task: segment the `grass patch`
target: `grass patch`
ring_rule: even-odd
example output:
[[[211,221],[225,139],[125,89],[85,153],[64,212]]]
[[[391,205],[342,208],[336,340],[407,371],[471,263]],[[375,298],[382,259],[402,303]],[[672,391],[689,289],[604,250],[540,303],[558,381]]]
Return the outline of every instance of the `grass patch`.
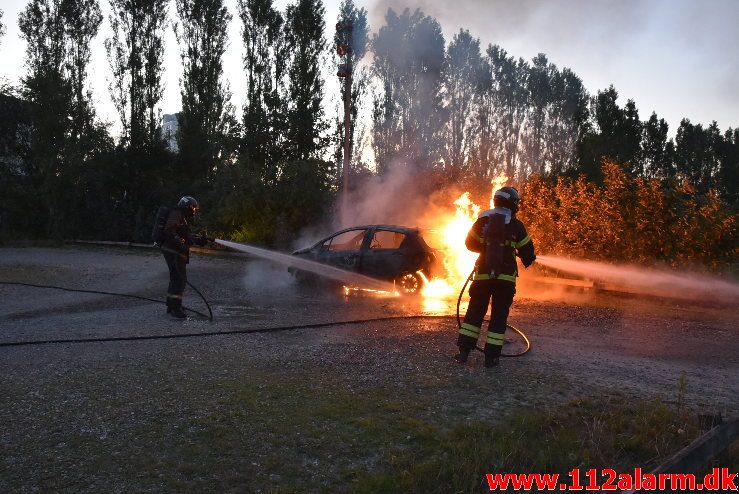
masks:
[[[480,492],[486,472],[534,472],[565,473],[573,468],[607,467],[626,472],[637,465],[648,470],[690,442],[699,434],[697,416],[660,400],[638,401],[619,396],[572,402],[552,410],[538,409],[522,413],[514,408],[496,424],[457,418],[465,415],[435,411],[437,396],[432,386],[421,393],[415,389],[360,385],[349,376],[336,375],[328,369],[272,370],[250,368],[225,376],[213,375],[209,361],[191,366],[187,376],[210,376],[202,379],[184,378],[179,373],[159,374],[156,380],[144,380],[155,374],[144,368],[130,381],[135,388],[119,389],[112,378],[103,378],[96,389],[76,390],[77,373],[57,377],[55,403],[73,396],[87,414],[95,414],[80,421],[70,407],[56,407],[46,413],[20,417],[28,430],[42,430],[41,443],[23,441],[14,456],[25,465],[51,465],[32,480],[27,477],[28,469],[14,469],[6,479],[0,478],[0,490],[15,491],[35,486],[42,490],[94,491],[105,484],[127,492],[264,492],[441,493]],[[736,465],[737,453],[735,449],[719,466]],[[25,395],[5,394],[16,403]],[[113,396],[103,393],[115,388]],[[48,417],[42,424],[38,416]]]
[[[206,444],[210,454],[205,455],[203,450],[181,449],[177,456],[192,465],[206,457],[217,467],[209,481],[225,489],[249,486],[267,486],[275,492],[295,492],[298,488],[312,492],[405,493],[480,492],[485,472],[548,472],[565,474],[573,468],[612,468],[626,472],[636,466],[650,469],[700,435],[697,417],[684,409],[664,403],[661,399],[637,401],[621,396],[612,396],[602,400],[577,401],[551,411],[531,411],[512,414],[497,425],[473,421],[457,424],[436,421],[423,412],[428,403],[379,388],[352,390],[341,381],[316,383],[302,375],[269,376],[252,374],[249,379],[231,385],[231,396],[218,411],[198,422],[196,443]],[[258,468],[243,476],[221,476],[217,471],[245,471],[238,459],[247,455],[258,458]],[[247,420],[262,424],[258,435],[238,427],[238,423]],[[249,442],[262,441],[259,451],[250,452]]]
[[[419,436],[423,443],[414,449],[390,448],[378,468],[359,477],[354,492],[363,493],[421,492],[425,493],[480,492],[484,487],[484,474],[494,472],[543,472],[564,474],[573,468],[613,468],[619,471],[627,471],[638,466],[649,470],[699,436],[697,417],[669,406],[660,400],[637,402],[616,396],[604,401],[576,401],[551,413],[529,412],[511,416],[504,424],[495,426],[479,423],[461,424],[448,431],[436,430],[434,434]],[[737,458],[726,458],[730,465]]]

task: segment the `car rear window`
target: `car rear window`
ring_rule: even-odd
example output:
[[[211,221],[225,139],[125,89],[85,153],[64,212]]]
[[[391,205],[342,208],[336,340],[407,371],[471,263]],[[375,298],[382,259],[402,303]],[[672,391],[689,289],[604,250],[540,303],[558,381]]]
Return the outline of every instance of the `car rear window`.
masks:
[[[349,251],[360,250],[362,244],[367,230],[354,230],[342,233],[333,237],[323,244],[324,246],[328,244],[328,251]]]
[[[369,248],[374,249],[398,249],[406,236],[402,233],[384,230],[376,230]]]

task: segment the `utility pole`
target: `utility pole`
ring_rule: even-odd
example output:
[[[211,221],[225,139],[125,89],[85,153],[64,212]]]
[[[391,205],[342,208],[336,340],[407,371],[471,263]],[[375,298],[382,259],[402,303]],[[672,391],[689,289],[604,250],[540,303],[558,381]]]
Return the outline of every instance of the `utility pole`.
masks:
[[[353,26],[351,22],[341,23],[336,24],[337,33],[340,33],[342,40],[337,45],[336,49],[339,56],[344,58],[344,62],[340,65],[337,73],[338,77],[342,78],[344,83],[343,91],[344,113],[343,171],[342,172],[342,181],[340,211],[340,219],[342,228],[348,226],[349,192],[349,181],[352,147],[351,143],[352,129],[351,113],[352,107],[352,83],[353,79],[352,75],[353,71],[352,52],[352,36]]]

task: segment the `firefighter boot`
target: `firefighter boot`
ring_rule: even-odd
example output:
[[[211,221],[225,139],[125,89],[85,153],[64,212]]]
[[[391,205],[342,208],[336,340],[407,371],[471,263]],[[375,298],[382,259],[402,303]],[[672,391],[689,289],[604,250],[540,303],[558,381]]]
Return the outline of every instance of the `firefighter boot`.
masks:
[[[462,364],[466,363],[470,352],[470,348],[465,348],[459,347],[459,352],[455,355],[454,359],[459,363]]]
[[[501,347],[499,346],[491,345],[487,344],[485,348],[485,360],[484,364],[485,368],[491,368],[496,367],[499,363],[499,359],[501,351]]]
[[[172,317],[180,319],[184,319],[187,317],[185,313],[182,308],[182,298],[168,298],[168,312]],[[169,306],[170,300],[171,302],[171,306]]]

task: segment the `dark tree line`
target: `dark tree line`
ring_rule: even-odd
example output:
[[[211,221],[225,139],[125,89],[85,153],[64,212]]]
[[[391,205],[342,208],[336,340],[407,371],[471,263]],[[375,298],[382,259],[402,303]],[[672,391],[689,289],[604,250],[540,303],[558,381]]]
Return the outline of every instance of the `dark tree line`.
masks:
[[[322,0],[296,0],[282,12],[269,0],[239,0],[235,14],[229,13],[221,0],[111,0],[111,38],[105,41],[110,67],[110,94],[118,113],[121,135],[115,139],[94,112],[87,80],[91,44],[103,20],[97,0],[30,0],[18,22],[27,45],[27,73],[18,92],[2,89],[0,134],[0,230],[4,235],[69,237],[80,236],[145,240],[155,206],[172,202],[185,191],[199,196],[204,203],[204,226],[229,236],[264,243],[285,243],[298,231],[327,217],[342,178],[343,118],[325,114],[325,76],[332,76],[346,60],[330,53],[344,35],[327,28]],[[502,172],[521,184],[534,173],[543,180],[583,176],[594,184],[603,184],[603,160],[618,163],[629,177],[656,180],[668,186],[686,179],[699,195],[714,190],[725,204],[735,208],[738,202],[739,129],[720,130],[715,122],[706,127],[684,119],[672,137],[667,123],[655,114],[643,121],[632,99],[621,106],[613,86],[590,96],[574,71],[554,65],[543,53],[528,61],[511,55],[498,45],[483,46],[469,31],[461,30],[447,43],[438,22],[420,11],[387,12],[384,23],[371,37],[365,10],[343,0],[337,22],[353,24],[351,54],[353,74],[350,109],[354,119],[349,133],[354,153],[352,168],[355,179],[401,167],[418,178],[419,189],[450,185],[482,189]],[[174,24],[183,70],[179,85],[182,102],[174,151],[162,134],[159,104],[166,84],[162,79],[165,28]],[[246,83],[245,93],[233,95],[243,108],[238,120],[223,68],[228,26],[235,16],[242,27],[240,39]],[[375,168],[363,163],[369,146],[374,154]]]
[[[171,203],[186,191],[199,196],[206,205],[205,226],[254,241],[275,242],[283,235],[317,221],[330,207],[335,169],[324,157],[329,146],[328,123],[322,107],[324,79],[321,71],[326,52],[324,9],[321,0],[299,0],[280,13],[269,0],[240,0],[237,13],[243,24],[244,66],[248,82],[241,122],[236,119],[227,82],[223,76],[223,58],[228,41],[227,30],[232,17],[221,0],[175,0],[173,14],[169,0],[112,0],[109,21],[113,34],[105,42],[110,68],[109,91],[119,117],[120,137],[115,140],[94,113],[87,83],[90,46],[103,19],[97,0],[30,0],[18,23],[28,46],[26,58],[28,73],[18,94],[3,90],[0,110],[3,114],[1,155],[2,233],[23,236],[82,237],[145,240],[157,205]],[[180,89],[183,109],[177,114],[177,150],[170,149],[162,132],[160,103],[165,86],[163,76],[164,31],[173,22],[183,67]]]

